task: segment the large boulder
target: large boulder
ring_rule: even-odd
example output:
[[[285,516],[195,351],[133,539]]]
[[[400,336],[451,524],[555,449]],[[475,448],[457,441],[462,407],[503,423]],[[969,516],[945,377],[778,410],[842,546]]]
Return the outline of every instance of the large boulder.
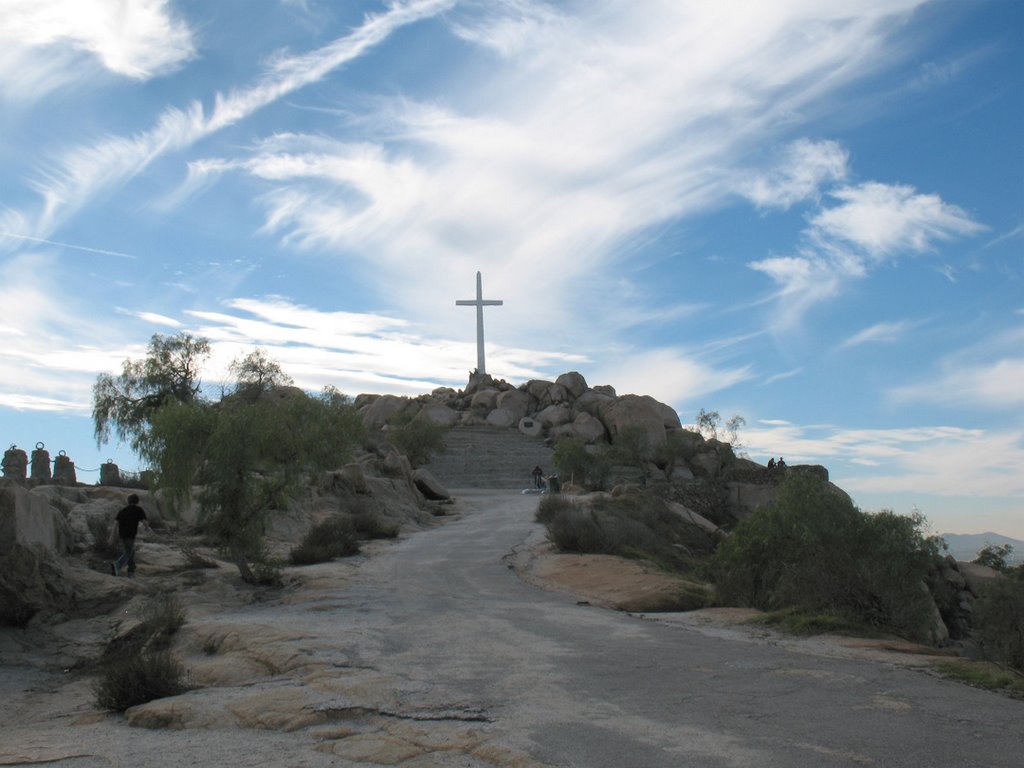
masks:
[[[404,411],[409,402],[407,398],[393,395],[381,395],[373,400],[362,413],[363,422],[368,432],[376,432]]]
[[[563,387],[574,400],[584,394],[588,388],[585,378],[577,372],[569,372],[561,375],[557,378],[555,383]]]
[[[570,408],[564,404],[554,404],[548,406],[535,416],[536,420],[540,421],[545,427],[551,428],[563,425],[569,423],[572,419],[572,414]]]
[[[418,468],[413,473],[412,478],[416,487],[423,495],[426,499],[434,501],[443,501],[448,500],[452,497],[445,487],[428,471],[422,468]]]
[[[523,387],[526,393],[535,401],[540,402],[545,396],[548,390],[553,384],[553,382],[542,380],[529,380]]]
[[[13,480],[0,480],[0,624],[23,625],[42,609],[56,606],[65,607],[73,603],[73,592],[64,576],[60,560],[71,544],[71,532],[61,513],[47,504],[44,496],[32,494]]]
[[[666,441],[666,428],[681,428],[678,417],[673,409],[649,396],[626,395],[604,405],[600,411],[600,418],[614,441],[616,436],[625,429],[639,429],[644,433],[649,448],[656,448]]]
[[[514,414],[505,408],[496,408],[487,415],[486,423],[491,426],[501,428],[508,428],[515,424],[517,420]]]
[[[481,415],[485,415],[495,408],[498,395],[498,390],[491,388],[487,388],[476,392],[472,397],[470,403],[471,409]]]
[[[14,546],[37,546],[57,554],[63,554],[71,549],[72,535],[66,519],[56,507],[49,505],[46,493],[32,493],[13,480],[0,481],[0,557]]]
[[[592,390],[584,393],[575,399],[572,405],[574,413],[587,413],[592,416],[596,417],[600,417],[601,409],[614,401],[615,397]]]
[[[575,436],[586,443],[594,443],[599,441],[605,439],[606,435],[604,424],[597,418],[585,412],[580,412],[572,422],[572,426]]]
[[[514,389],[510,389],[500,393],[496,400],[496,407],[505,409],[512,414],[516,423],[531,412],[531,408],[533,402],[529,394],[520,390]]]
[[[414,420],[425,420],[436,425],[444,427],[449,427],[459,422],[460,414],[447,404],[437,403],[429,403],[424,405],[416,416]]]

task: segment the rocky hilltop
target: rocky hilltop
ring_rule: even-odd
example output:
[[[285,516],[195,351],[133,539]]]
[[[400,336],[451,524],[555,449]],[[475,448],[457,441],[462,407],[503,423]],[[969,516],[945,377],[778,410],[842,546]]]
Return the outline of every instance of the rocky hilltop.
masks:
[[[648,395],[620,394],[610,385],[590,386],[579,372],[566,372],[553,381],[533,380],[517,386],[488,375],[471,374],[465,390],[443,387],[418,397],[360,394],[354,402],[370,432],[384,430],[397,419],[422,419],[450,429],[446,452],[426,467],[449,487],[524,487],[537,452],[516,460],[523,437],[546,447],[550,465],[550,450],[559,439],[574,438],[593,448],[614,444],[623,433],[642,434],[651,457],[645,470],[617,465],[611,482],[647,480],[671,486],[675,498],[719,523],[735,522],[774,500],[782,473],[735,454],[731,445],[684,428],[676,410]],[[812,472],[828,481],[828,470],[823,466],[797,465],[787,471]],[[673,461],[659,457],[659,448],[672,439],[679,450]],[[475,438],[467,440],[459,437],[471,431]]]

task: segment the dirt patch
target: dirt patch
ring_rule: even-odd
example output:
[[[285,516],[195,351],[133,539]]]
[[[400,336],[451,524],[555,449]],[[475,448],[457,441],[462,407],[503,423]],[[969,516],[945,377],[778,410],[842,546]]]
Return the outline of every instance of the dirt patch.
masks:
[[[547,588],[573,593],[581,597],[581,601],[604,607],[631,612],[670,612],[695,609],[706,604],[706,595],[703,586],[637,561],[610,555],[557,553],[549,544],[540,547],[521,573],[526,580]]]
[[[687,628],[708,635],[785,646],[796,652],[900,664],[904,666],[927,666],[935,663],[937,657],[948,658],[958,656],[954,650],[935,648],[896,638],[868,638],[831,635],[796,637],[771,628],[749,622],[764,612],[752,608],[704,607],[707,603],[694,602],[695,591],[704,588],[700,585],[638,561],[607,555],[558,553],[550,542],[534,542],[527,554],[514,557],[513,564],[522,579],[538,587],[575,594],[581,603],[646,615],[645,619]]]

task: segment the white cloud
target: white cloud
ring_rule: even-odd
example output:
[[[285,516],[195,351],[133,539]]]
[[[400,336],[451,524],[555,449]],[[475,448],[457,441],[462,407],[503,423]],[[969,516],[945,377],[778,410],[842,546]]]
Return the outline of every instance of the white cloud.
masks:
[[[904,494],[917,494],[924,496],[1024,497],[1024,431],[1012,428],[995,431],[944,426],[883,429],[845,429],[838,427],[807,427],[786,423],[767,424],[743,430],[742,438],[750,454],[770,456],[783,455],[790,465],[803,462],[826,464],[834,481],[849,492]],[[865,472],[857,471],[858,466],[871,468]]]
[[[903,253],[921,253],[930,250],[936,242],[977,233],[985,229],[957,206],[946,203],[936,194],[920,194],[911,186],[869,182],[860,185],[844,187],[829,194],[841,204],[824,210],[812,220],[809,232],[811,240],[826,250],[841,248],[843,244],[854,246],[858,251],[876,260]]]
[[[716,368],[689,355],[685,351],[672,348],[663,348],[637,352],[626,350],[608,350],[607,362],[592,366],[587,381],[592,384],[611,384],[620,395],[630,393],[649,395],[667,404],[681,403],[725,389],[752,377],[749,367],[729,368]]]
[[[236,123],[293,91],[320,80],[332,71],[355,59],[384,40],[397,28],[437,13],[451,6],[453,0],[411,0],[407,3],[395,3],[383,14],[367,16],[363,24],[350,34],[308,54],[293,56],[281,56],[273,62],[267,74],[254,85],[225,94],[217,93],[208,114],[201,102],[195,101],[185,109],[172,108],[165,111],[153,127],[133,136],[112,136],[94,144],[73,148],[57,160],[53,169],[35,185],[43,201],[42,209],[33,217],[32,236],[45,238],[64,217],[76,211],[100,191],[121,185],[139,173],[161,155],[189,146],[200,139]]]
[[[771,257],[749,263],[748,267],[767,274],[781,287],[774,327],[779,331],[796,326],[811,307],[839,294],[846,280],[866,277],[874,266],[885,259],[931,251],[937,242],[978,233],[985,229],[958,207],[944,202],[937,194],[920,194],[911,186],[869,182],[854,186],[845,186],[828,194],[840,204],[822,208],[811,220],[802,234],[803,242],[798,257]]]
[[[838,294],[844,277],[848,276],[814,254],[796,257],[774,257],[752,262],[748,266],[769,276],[781,287],[776,296],[779,302],[771,325],[779,330],[794,327],[807,311],[815,305]]]
[[[0,52],[0,92],[17,99],[35,99],[54,89],[79,79],[85,62],[91,59],[110,72],[134,79],[146,79],[172,71],[196,55],[192,32],[187,24],[170,11],[168,0],[137,0],[113,3],[102,0],[0,0]]]
[[[759,208],[788,208],[798,202],[817,195],[821,186],[827,183],[840,181],[847,176],[848,152],[836,141],[813,142],[807,139],[800,139],[787,146],[783,151],[779,164],[767,173],[754,175],[750,179],[741,181],[739,191]]]
[[[1024,356],[1002,358],[989,362],[970,363],[961,361],[943,363],[942,371],[937,378],[924,383],[907,386],[893,391],[892,396],[899,401],[916,401],[921,400],[955,406],[999,410],[1024,405]]]
[[[878,323],[862,330],[842,342],[841,347],[854,347],[869,343],[890,343],[898,340],[913,328],[917,327],[918,323],[907,321],[899,321],[895,322],[886,322]]]
[[[953,407],[959,410],[970,408],[1015,414],[1024,401],[1024,355],[1020,354],[1024,346],[1024,326],[1016,326],[990,335],[969,347],[955,352],[937,361],[935,368],[923,381],[894,389],[889,394],[897,403],[925,401]]]
[[[252,175],[274,187],[259,200],[265,209],[265,231],[292,247],[344,253],[346,260],[369,266],[361,276],[416,316],[446,325],[447,285],[408,279],[410,257],[431,265],[431,273],[453,275],[483,269],[503,286],[509,319],[532,334],[566,327],[595,301],[599,275],[619,266],[629,241],[650,227],[713,208],[735,194],[742,172],[735,166],[761,142],[791,130],[794,117],[829,92],[882,65],[876,53],[893,29],[890,23],[920,4],[916,1],[836,7],[796,0],[771,5],[664,2],[649,9],[615,3],[593,3],[571,16],[540,2],[512,1],[455,7],[443,17],[457,37],[481,48],[459,76],[459,87],[421,104],[407,94],[375,100],[373,110],[345,123],[345,140],[287,134],[259,143],[247,157],[212,158],[190,169],[190,186],[231,170]],[[748,183],[750,195],[765,207],[789,205],[846,176],[846,152],[837,142],[802,139],[785,146],[777,168]],[[610,314],[629,294],[620,288],[597,297]],[[524,306],[550,308],[515,314]]]

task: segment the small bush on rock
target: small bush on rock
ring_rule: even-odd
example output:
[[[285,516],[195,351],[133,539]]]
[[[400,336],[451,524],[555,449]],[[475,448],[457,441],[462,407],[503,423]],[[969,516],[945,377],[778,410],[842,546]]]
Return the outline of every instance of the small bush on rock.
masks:
[[[353,520],[346,515],[337,514],[314,526],[310,530],[299,544],[291,550],[289,558],[292,565],[306,565],[330,561],[335,558],[359,554],[359,543]]]
[[[167,650],[171,638],[185,622],[185,613],[176,595],[160,592],[151,598],[142,609],[142,621],[128,632],[109,643],[101,660],[102,672],[94,688],[97,705],[104,709],[119,711],[159,698],[178,694],[186,690],[184,668]]]
[[[179,694],[186,690],[184,668],[172,655],[165,651],[151,651],[132,655],[106,665],[94,689],[97,705],[104,710],[123,711],[131,707],[156,699]]]

